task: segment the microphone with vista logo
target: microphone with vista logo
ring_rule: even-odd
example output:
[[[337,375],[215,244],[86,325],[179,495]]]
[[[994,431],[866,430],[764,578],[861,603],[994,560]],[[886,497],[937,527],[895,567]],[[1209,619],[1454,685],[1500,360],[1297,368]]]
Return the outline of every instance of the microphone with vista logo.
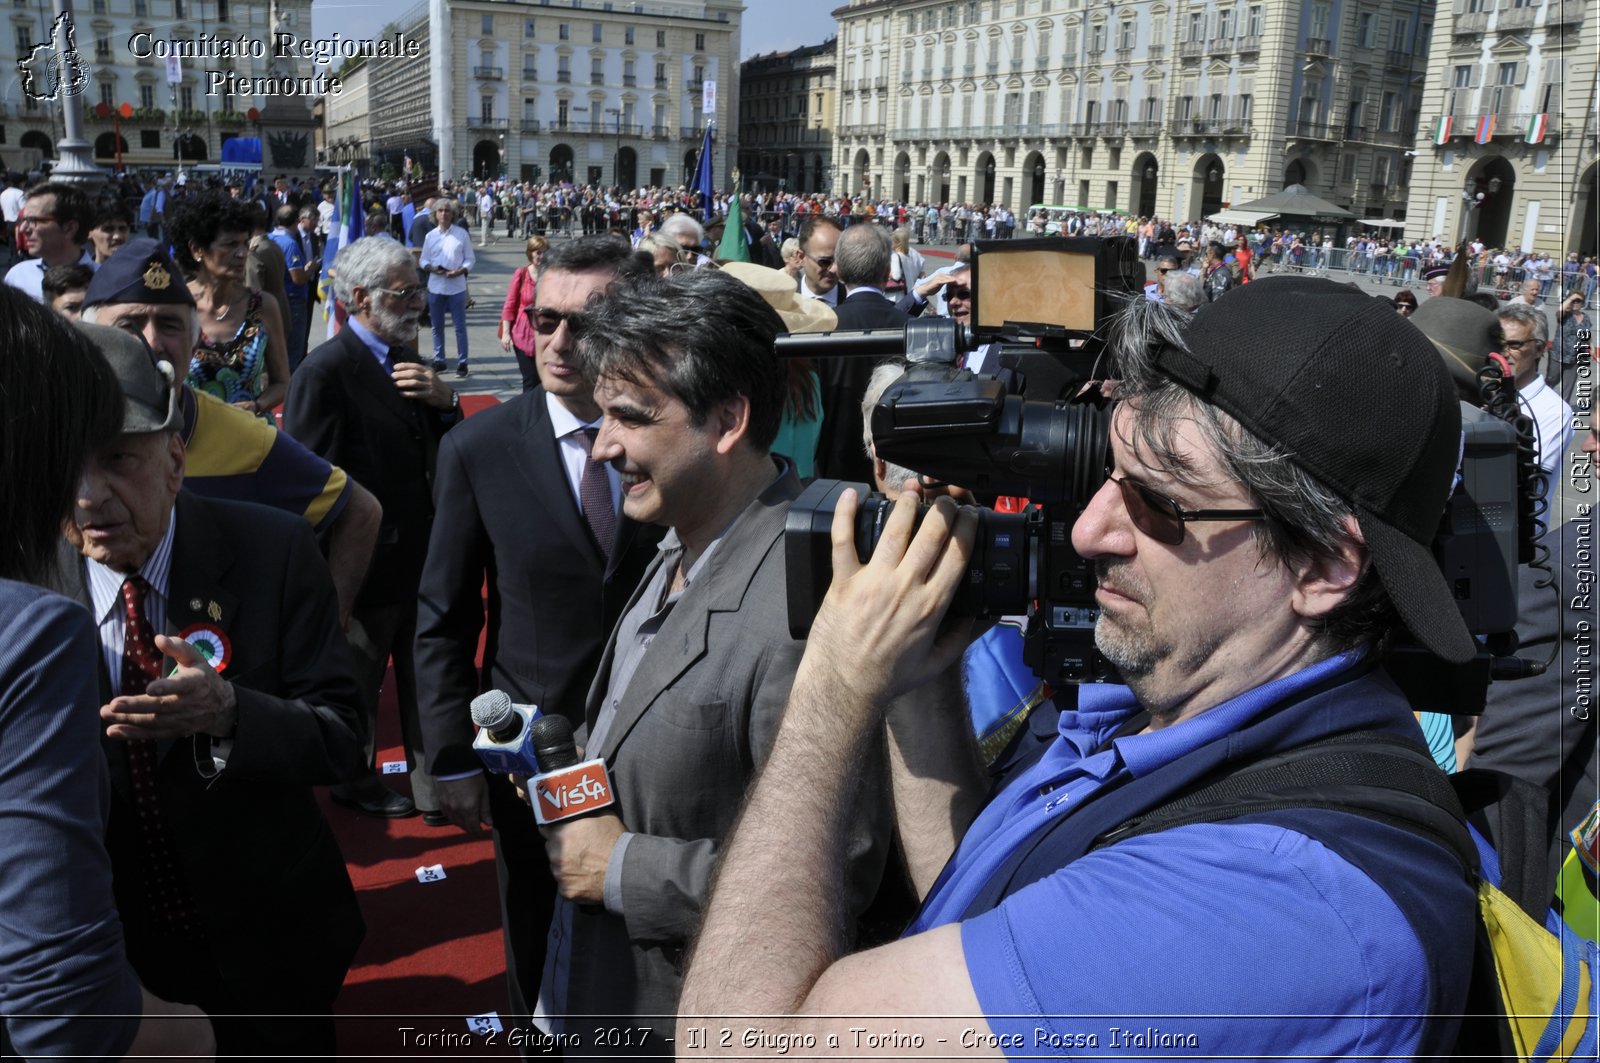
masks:
[[[505,691],[494,689],[479,695],[470,703],[472,720],[480,729],[473,742],[473,748],[488,771],[492,773],[531,776],[539,772],[532,739],[532,725],[542,718],[537,707],[514,704]]]
[[[554,824],[612,806],[614,797],[605,763],[600,759],[579,762],[570,722],[562,716],[541,716],[529,726],[531,742],[540,772],[529,781],[529,788],[537,823],[543,825]]]

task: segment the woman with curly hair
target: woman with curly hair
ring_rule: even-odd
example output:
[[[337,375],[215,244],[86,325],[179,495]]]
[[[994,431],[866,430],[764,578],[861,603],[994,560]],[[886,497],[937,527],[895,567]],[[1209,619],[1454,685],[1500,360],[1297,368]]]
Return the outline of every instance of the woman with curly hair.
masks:
[[[258,207],[217,191],[180,200],[173,210],[169,224],[175,257],[186,273],[200,323],[200,332],[188,375],[189,386],[264,417],[284,399],[290,371],[285,328],[277,302],[244,284],[247,256]]]

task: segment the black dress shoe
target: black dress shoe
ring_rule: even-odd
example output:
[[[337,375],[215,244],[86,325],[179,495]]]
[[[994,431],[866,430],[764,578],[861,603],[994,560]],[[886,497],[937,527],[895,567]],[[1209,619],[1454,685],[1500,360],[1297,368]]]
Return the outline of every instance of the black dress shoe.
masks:
[[[456,376],[459,378],[466,378],[469,374],[468,366],[463,364],[458,366],[456,370]]]
[[[446,814],[439,810],[422,811],[422,820],[427,827],[440,828],[451,826],[452,822]]]
[[[432,368],[437,372],[443,372],[446,368],[446,361],[442,360],[436,360],[432,362]]]
[[[369,796],[354,796],[334,791],[330,793],[331,799],[336,803],[367,815],[382,818],[407,818],[417,814],[418,810],[410,798],[386,788],[381,789]]]

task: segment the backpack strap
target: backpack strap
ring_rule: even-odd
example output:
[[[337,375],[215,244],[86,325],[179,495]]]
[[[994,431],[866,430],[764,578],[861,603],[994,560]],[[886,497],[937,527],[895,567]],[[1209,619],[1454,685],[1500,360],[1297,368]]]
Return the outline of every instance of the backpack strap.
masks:
[[[1259,817],[1295,808],[1351,812],[1429,838],[1453,853],[1466,871],[1477,871],[1478,850],[1465,826],[1465,814],[1450,782],[1425,750],[1405,738],[1384,733],[1365,731],[1333,736],[1256,761],[1239,769],[1219,771],[1169,801],[1129,819],[1098,836],[1090,851],[1130,838],[1190,824]]]

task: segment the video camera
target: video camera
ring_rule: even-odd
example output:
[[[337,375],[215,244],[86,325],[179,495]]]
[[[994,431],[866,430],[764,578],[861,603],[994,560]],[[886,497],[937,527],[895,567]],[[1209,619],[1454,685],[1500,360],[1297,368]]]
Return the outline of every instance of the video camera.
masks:
[[[1022,514],[982,509],[971,563],[950,610],[957,615],[1027,615],[1023,661],[1050,686],[1118,680],[1115,668],[1095,649],[1096,585],[1093,565],[1072,549],[1071,527],[1106,478],[1111,413],[1091,381],[1116,377],[1115,367],[1104,363],[1110,319],[1128,299],[1142,298],[1144,272],[1131,237],[1039,239],[974,243],[971,322],[965,326],[946,319],[913,319],[902,330],[784,336],[777,343],[780,357],[868,357],[904,361],[907,371],[878,399],[869,421],[878,457],[983,496],[1021,496],[1035,504]],[[1472,633],[1492,636],[1474,664],[1457,669],[1413,646],[1397,644],[1385,659],[1417,708],[1458,713],[1480,711],[1494,660],[1514,651],[1519,519],[1525,512],[1516,431],[1501,417],[1464,406],[1465,444],[1461,477],[1433,548]],[[831,523],[842,491],[853,487],[861,497],[854,544],[863,563],[875,548],[893,502],[864,484],[818,479],[790,506],[785,533],[789,622],[792,635],[804,638],[831,580]],[[962,367],[980,356],[985,373]]]

